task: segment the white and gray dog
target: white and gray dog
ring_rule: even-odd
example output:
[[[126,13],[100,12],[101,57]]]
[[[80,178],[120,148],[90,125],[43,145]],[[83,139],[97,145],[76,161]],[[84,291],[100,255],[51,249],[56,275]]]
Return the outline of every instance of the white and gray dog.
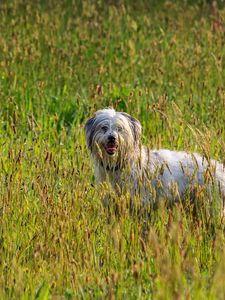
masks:
[[[125,112],[117,112],[113,109],[103,109],[96,112],[94,117],[90,118],[85,125],[86,139],[94,163],[95,175],[99,184],[108,181],[119,195],[125,189],[129,188],[131,195],[140,194],[143,201],[151,201],[151,198],[157,199],[158,196],[167,197],[172,200],[179,199],[188,191],[193,192],[199,187],[204,188],[206,185],[211,192],[215,185],[219,194],[225,196],[225,169],[223,165],[215,160],[207,160],[196,153],[190,154],[186,152],[178,151],[172,151],[163,149],[157,150],[150,150],[141,144],[141,133],[142,129],[139,121]]]

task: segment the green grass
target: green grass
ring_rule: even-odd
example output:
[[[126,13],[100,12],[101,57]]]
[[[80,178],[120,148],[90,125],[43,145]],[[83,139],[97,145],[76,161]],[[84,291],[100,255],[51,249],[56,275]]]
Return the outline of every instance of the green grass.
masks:
[[[42,1],[2,0],[0,6],[0,207],[0,299],[7,299],[188,299],[225,299],[225,275],[224,226],[219,216],[213,217],[208,213],[203,217],[201,213],[194,217],[190,209],[185,211],[181,205],[175,205],[169,209],[162,205],[147,218],[138,212],[129,210],[129,196],[117,197],[107,210],[100,204],[105,190],[99,192],[96,188],[89,154],[85,145],[84,128],[85,120],[97,109],[109,106],[130,113],[139,119],[143,126],[143,143],[153,148],[160,147],[193,151],[225,161],[225,57],[224,34],[225,10],[222,2],[218,2],[217,9],[213,8],[209,1],[106,1]],[[209,200],[203,196],[202,201],[204,205]]]

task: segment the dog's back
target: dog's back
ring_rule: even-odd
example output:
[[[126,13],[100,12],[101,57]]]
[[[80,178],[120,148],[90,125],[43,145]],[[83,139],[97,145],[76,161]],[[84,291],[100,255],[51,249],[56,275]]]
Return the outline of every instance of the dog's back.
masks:
[[[215,160],[208,161],[196,153],[191,154],[186,152],[180,151],[174,151],[163,149],[158,150],[151,150],[148,155],[150,157],[145,159],[146,163],[149,161],[150,169],[157,173],[157,178],[162,181],[162,185],[166,192],[173,184],[177,185],[179,194],[182,195],[189,187],[193,187],[197,185],[201,186],[206,183],[211,186],[215,183],[219,185],[222,192],[225,194],[225,169],[223,165]]]

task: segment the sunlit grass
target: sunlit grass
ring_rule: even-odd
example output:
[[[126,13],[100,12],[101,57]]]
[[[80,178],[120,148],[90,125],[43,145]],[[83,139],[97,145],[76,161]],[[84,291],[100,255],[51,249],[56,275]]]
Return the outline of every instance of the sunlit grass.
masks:
[[[115,196],[107,209],[101,204],[105,190],[98,191],[95,185],[90,157],[86,147],[83,129],[84,122],[96,109],[108,106],[130,113],[139,119],[143,126],[143,143],[152,148],[161,147],[198,152],[225,162],[225,112],[224,31],[225,9],[221,3],[211,5],[203,1],[199,4],[180,1],[110,1],[106,3],[102,1],[59,1],[37,2],[15,0],[0,2],[0,146],[0,215],[0,299],[98,299],[223,299],[225,294],[224,280],[225,276],[224,227],[220,215],[211,213],[208,198],[204,195],[199,196],[199,211],[194,213],[193,203],[176,204],[169,209],[161,202],[158,209],[149,213],[139,208],[130,210],[129,195]]]

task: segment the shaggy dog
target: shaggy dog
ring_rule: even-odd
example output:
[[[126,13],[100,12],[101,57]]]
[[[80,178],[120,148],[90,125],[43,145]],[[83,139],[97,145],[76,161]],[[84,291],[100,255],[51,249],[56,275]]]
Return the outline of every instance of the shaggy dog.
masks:
[[[144,202],[154,200],[160,197],[166,197],[172,200],[179,199],[188,192],[192,193],[199,187],[207,187],[208,191],[212,191],[215,186],[220,194],[225,195],[225,169],[223,165],[214,160],[208,161],[197,153],[190,154],[186,152],[165,150],[149,150],[141,144],[141,125],[138,120],[124,112],[117,112],[113,109],[103,109],[96,112],[94,117],[90,118],[85,124],[86,140],[94,163],[95,175],[99,184],[104,182],[109,181],[114,189],[118,194],[122,193],[128,188],[133,196],[139,194]]]

